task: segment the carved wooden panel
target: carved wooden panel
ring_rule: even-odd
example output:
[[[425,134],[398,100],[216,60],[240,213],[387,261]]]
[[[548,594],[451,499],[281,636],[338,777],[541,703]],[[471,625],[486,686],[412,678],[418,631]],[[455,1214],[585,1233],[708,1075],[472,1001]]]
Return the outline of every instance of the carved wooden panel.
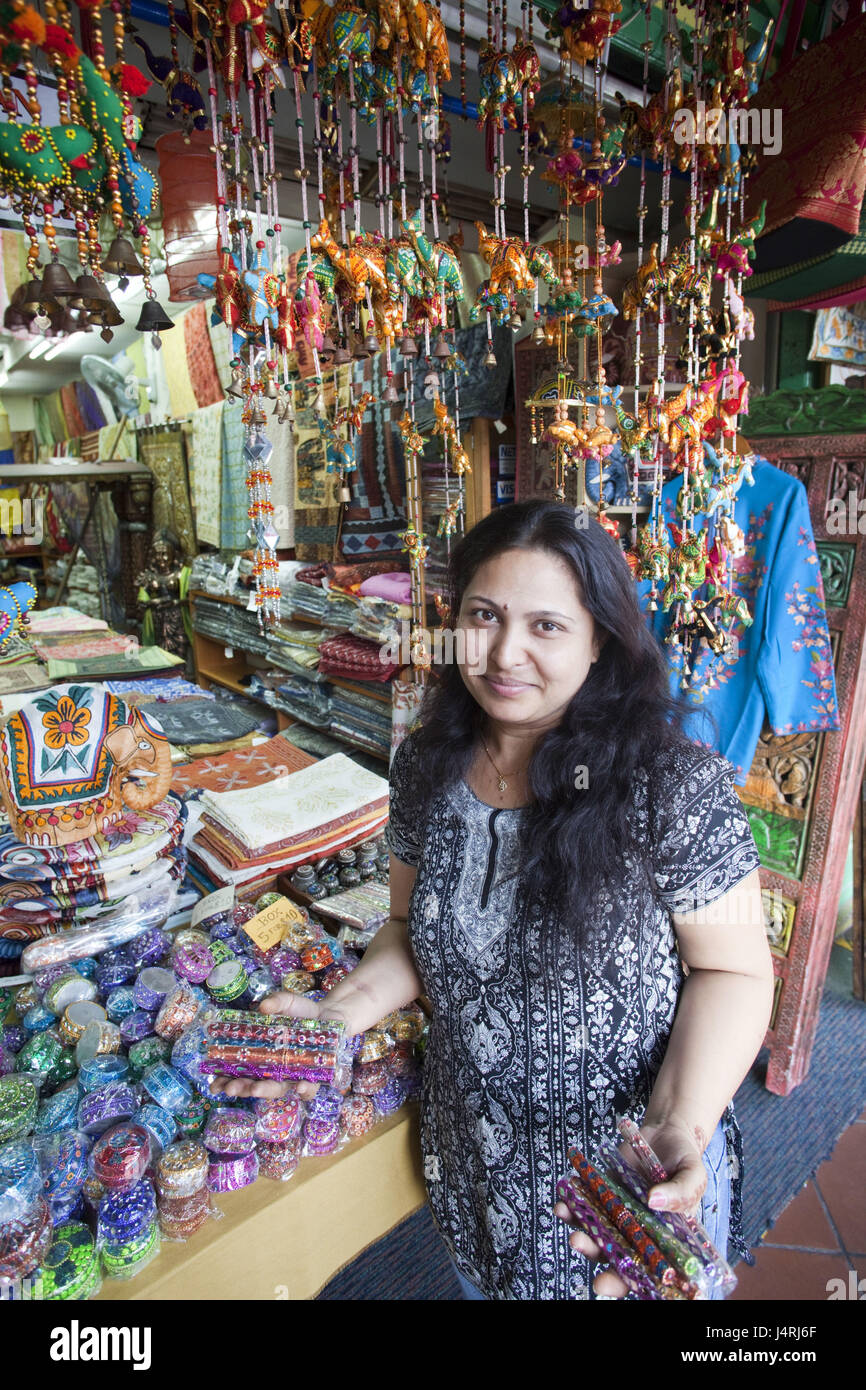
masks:
[[[847,435],[753,438],[753,448],[777,466],[801,478],[807,490],[815,538],[826,589],[828,624],[833,645],[841,730],[776,738],[765,728],[747,782],[740,792],[761,854],[765,912],[777,979],[773,1019],[766,1039],[770,1052],[766,1086],[776,1094],[787,1094],[806,1077],[832,943],[848,845],[861,792],[866,746],[866,666],[863,659],[866,630],[866,538],[856,530],[841,537],[825,529],[830,498],[866,497],[866,434]]]

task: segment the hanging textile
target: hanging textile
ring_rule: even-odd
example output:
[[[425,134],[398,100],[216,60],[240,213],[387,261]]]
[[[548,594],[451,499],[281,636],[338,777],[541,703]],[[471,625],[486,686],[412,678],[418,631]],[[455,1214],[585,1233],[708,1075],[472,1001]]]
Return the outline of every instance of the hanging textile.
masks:
[[[169,391],[171,414],[174,418],[178,419],[188,416],[197,408],[197,404],[188,364],[185,335],[181,326],[176,323],[174,330],[163,335],[162,357]]]
[[[99,440],[98,446],[100,459],[106,460],[115,459],[137,459],[137,436],[134,428],[128,417],[116,423],[103,426],[98,432]]]
[[[224,404],[222,416],[221,485],[220,520],[221,547],[230,550],[244,550],[250,543],[247,533],[250,527],[248,512],[248,496],[245,482],[246,476],[246,467],[243,455],[244,427],[242,422],[243,404],[237,400]]]
[[[123,607],[114,597],[113,588],[120,575],[122,565],[118,521],[111,497],[104,489],[99,491],[89,525],[83,530],[90,503],[89,489],[85,482],[69,482],[59,480],[51,484],[53,503],[73,544],[80,539],[80,548],[88,562],[95,567],[108,603],[108,611],[102,615],[119,628],[123,625],[125,617]]]
[[[223,401],[224,394],[207,329],[209,310],[204,303],[199,303],[183,314],[176,326],[182,328],[190,379],[197,406],[201,408]]]
[[[397,748],[411,730],[419,715],[425,687],[419,683],[394,679],[392,683],[392,702],[390,759],[392,760]]]
[[[296,388],[295,489],[295,546],[297,558],[305,560],[329,560],[333,558],[340,519],[339,475],[327,471],[324,442],[313,405],[316,387],[302,383]],[[336,409],[349,405],[351,376],[350,366],[338,368]],[[329,415],[333,413],[335,406],[333,399],[328,402]]]
[[[738,786],[745,783],[766,717],[776,735],[839,728],[833,660],[827,623],[822,579],[805,488],[800,481],[758,456],[753,466],[754,484],[743,484],[735,501],[734,520],[745,532],[745,555],[734,560],[733,591],[747,602],[754,621],[748,629],[737,623],[738,658],[721,668],[718,687],[709,690],[700,680],[711,653],[704,650],[694,663],[695,690],[685,692],[692,709],[685,727],[690,737],[722,753],[734,767]],[[668,481],[662,492],[663,515],[670,522],[676,521],[675,502],[682,485],[682,474]],[[659,609],[648,617],[660,641],[670,629],[670,614]],[[680,672],[671,665],[671,689],[679,695]],[[650,587],[648,580],[637,587],[645,607]],[[694,519],[696,529],[707,521],[699,513]]]
[[[184,557],[196,554],[195,537],[188,485],[183,434],[179,428],[158,427],[139,431],[139,450],[141,460],[154,476],[152,507],[154,531],[167,530],[175,536]]]
[[[273,447],[270,465],[272,476],[271,500],[274,507],[274,526],[279,534],[276,549],[287,549],[295,546],[295,449],[294,426],[289,420],[281,423],[272,412],[268,417],[265,432]]]
[[[220,547],[222,431],[223,401],[218,401],[194,412],[191,418],[188,441],[190,481],[198,541]]]
[[[216,323],[212,323],[211,312],[213,305],[211,301],[207,301],[207,330],[219,382],[224,391],[229,387],[232,377],[230,362],[232,357],[230,336],[224,323],[221,319]]]
[[[756,270],[765,271],[799,260],[807,244],[812,255],[823,255],[857,232],[866,183],[866,82],[866,25],[859,11],[825,39],[811,46],[761,86],[749,103],[752,110],[773,115],[783,137],[778,149],[758,147],[758,162],[746,185],[746,217],[753,218],[767,199],[765,231],[757,243]]]
[[[60,388],[60,399],[68,437],[76,437],[85,433],[88,428],[80,412],[74,384],[70,383]]]
[[[84,426],[87,431],[94,431],[98,430],[107,423],[106,414],[93,387],[88,383],[82,380],[74,383],[76,397]]]
[[[357,455],[359,466],[350,481],[353,500],[344,509],[340,538],[340,549],[346,557],[400,553],[402,544],[400,536],[406,527],[405,506],[405,469],[401,439],[397,422],[401,410],[383,401],[383,356],[378,354],[352,365],[357,395],[366,390],[374,399],[364,417]]]

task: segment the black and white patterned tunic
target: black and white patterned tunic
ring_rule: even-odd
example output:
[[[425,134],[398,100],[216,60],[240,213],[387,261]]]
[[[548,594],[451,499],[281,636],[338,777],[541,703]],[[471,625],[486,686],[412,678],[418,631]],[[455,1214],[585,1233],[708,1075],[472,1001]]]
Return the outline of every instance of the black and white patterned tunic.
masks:
[[[388,840],[395,857],[418,869],[408,913],[410,945],[433,1015],[425,1061],[421,1135],[427,1187],[434,1219],[461,1273],[489,1298],[527,1300],[589,1298],[590,1265],[567,1246],[568,1227],[553,1215],[555,1182],[568,1171],[567,1149],[575,1144],[591,1155],[624,1114],[640,1123],[665,1052],[683,979],[671,917],[719,897],[760,864],[749,824],[733,788],[731,767],[722,757],[693,745],[669,755],[650,783],[644,773],[635,786],[634,811],[650,849],[657,894],[637,861],[623,862],[620,892],[600,899],[590,945],[579,949],[573,931],[530,901],[520,878],[520,832],[525,809],[496,809],[480,801],[461,779],[437,795],[421,818],[413,795],[415,744],[411,736],[397,750],[391,767]],[[726,1115],[729,1150],[741,1162],[738,1131],[730,1108]],[[737,1245],[740,1180],[735,1166],[731,1243]]]

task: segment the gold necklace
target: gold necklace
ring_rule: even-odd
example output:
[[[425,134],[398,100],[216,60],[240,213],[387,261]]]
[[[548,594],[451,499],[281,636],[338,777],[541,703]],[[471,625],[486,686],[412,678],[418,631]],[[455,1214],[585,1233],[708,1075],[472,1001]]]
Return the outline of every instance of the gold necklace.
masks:
[[[506,777],[501,771],[495,763],[484,739],[482,735],[481,740],[486,753],[494,769],[498,776],[498,789],[503,794],[508,788]],[[516,776],[525,770],[525,766],[507,775],[510,777]]]

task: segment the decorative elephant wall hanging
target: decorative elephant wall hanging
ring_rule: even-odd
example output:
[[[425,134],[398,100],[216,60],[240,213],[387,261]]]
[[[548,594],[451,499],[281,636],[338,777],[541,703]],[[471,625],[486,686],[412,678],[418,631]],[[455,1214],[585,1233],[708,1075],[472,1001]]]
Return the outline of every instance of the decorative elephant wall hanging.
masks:
[[[64,845],[110,829],[130,809],[143,812],[160,803],[169,791],[172,777],[170,746],[160,726],[97,685],[60,685],[40,694],[10,717],[0,733],[0,796],[13,831],[20,841],[35,845]]]

